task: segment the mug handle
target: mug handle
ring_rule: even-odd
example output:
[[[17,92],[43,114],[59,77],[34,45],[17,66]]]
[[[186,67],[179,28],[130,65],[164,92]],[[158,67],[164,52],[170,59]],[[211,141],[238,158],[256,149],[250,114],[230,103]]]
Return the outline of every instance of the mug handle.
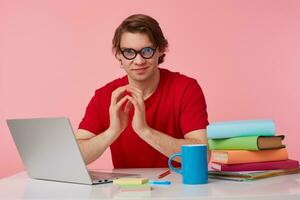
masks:
[[[182,174],[182,170],[176,169],[178,168],[173,167],[172,163],[171,163],[174,158],[178,156],[182,156],[181,153],[174,153],[176,154],[172,154],[169,158],[168,161],[168,165],[171,170],[177,173]]]

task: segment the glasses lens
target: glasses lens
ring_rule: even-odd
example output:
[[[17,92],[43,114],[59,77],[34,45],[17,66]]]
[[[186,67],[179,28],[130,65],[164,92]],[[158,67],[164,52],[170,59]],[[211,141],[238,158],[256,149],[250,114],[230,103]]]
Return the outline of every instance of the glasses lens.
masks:
[[[132,49],[124,49],[122,52],[123,56],[128,59],[132,59],[136,56],[136,52]]]
[[[153,49],[149,47],[146,47],[142,49],[141,52],[142,57],[146,58],[150,58],[154,55],[155,49]]]

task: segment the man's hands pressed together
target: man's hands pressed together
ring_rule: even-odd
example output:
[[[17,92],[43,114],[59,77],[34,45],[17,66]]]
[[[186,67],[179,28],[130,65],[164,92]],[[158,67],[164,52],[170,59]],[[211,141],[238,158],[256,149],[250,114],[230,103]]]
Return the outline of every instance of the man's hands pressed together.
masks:
[[[140,135],[146,132],[146,131],[150,129],[150,128],[147,123],[146,118],[145,107],[143,93],[142,91],[134,87],[130,86],[128,86],[127,89],[132,95],[133,96],[129,96],[128,99],[132,104],[134,107],[134,113],[132,121],[132,127],[135,132],[139,135],[142,136]]]
[[[133,104],[134,112],[132,123],[132,128],[139,136],[147,130],[149,130],[149,128],[146,121],[145,108],[143,96],[143,92],[137,88],[127,85],[118,88],[113,91],[111,98],[111,102],[109,110],[110,114],[110,125],[109,129],[118,137],[128,125],[128,118],[129,112]],[[131,95],[126,94],[125,96],[123,95],[127,92],[131,94]],[[123,107],[124,103],[125,105],[124,110]]]
[[[111,103],[109,109],[110,122],[110,126],[109,128],[113,134],[117,137],[122,133],[127,126],[128,124],[128,117],[129,111],[132,105],[128,99],[129,96],[127,95],[124,96],[127,86],[122,86],[113,91],[112,95],[111,96]],[[123,111],[122,107],[125,102],[126,104],[124,109]]]

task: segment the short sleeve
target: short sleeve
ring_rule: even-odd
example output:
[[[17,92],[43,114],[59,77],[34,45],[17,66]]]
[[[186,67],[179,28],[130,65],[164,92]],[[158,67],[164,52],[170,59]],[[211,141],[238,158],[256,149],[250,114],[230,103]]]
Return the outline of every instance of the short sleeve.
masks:
[[[79,129],[83,129],[91,132],[97,135],[97,134],[101,133],[105,131],[104,120],[104,119],[101,114],[101,106],[100,108],[101,103],[99,101],[99,94],[95,93],[95,95],[93,96],[86,109],[85,114],[80,124],[79,125]]]
[[[185,134],[191,131],[201,129],[205,129],[208,124],[208,119],[207,108],[205,98],[201,88],[197,81],[193,79],[193,80],[189,82],[189,83],[185,89],[182,99],[181,106],[180,123],[183,134]]]

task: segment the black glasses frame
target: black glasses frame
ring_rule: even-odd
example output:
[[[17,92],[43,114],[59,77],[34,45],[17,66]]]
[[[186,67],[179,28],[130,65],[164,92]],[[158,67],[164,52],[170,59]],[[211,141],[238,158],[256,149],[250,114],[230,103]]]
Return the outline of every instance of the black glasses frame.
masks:
[[[124,58],[128,60],[132,60],[136,58],[137,54],[140,54],[142,58],[147,59],[149,59],[153,57],[155,53],[157,48],[147,47],[142,48],[141,50],[137,50],[130,48],[125,48],[121,50],[121,52]],[[142,53],[141,52],[145,49],[150,49],[154,52],[153,53],[150,57],[146,57],[142,55]],[[126,57],[124,52],[127,50],[131,50],[135,53],[134,57],[130,58]]]

